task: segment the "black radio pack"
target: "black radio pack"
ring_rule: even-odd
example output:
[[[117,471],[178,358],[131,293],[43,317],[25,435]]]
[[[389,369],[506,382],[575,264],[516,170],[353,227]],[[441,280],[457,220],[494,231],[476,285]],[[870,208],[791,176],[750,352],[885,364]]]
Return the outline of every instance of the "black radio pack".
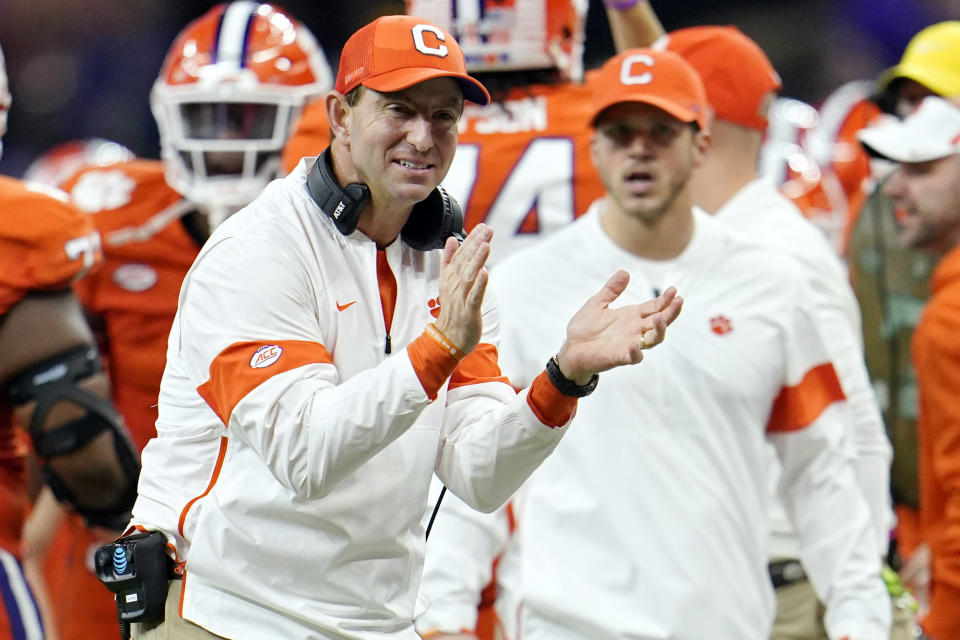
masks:
[[[119,621],[123,630],[132,622],[157,622],[163,620],[169,580],[173,573],[173,560],[165,553],[166,537],[160,532],[136,533],[96,549],[94,560],[97,577],[115,596]]]

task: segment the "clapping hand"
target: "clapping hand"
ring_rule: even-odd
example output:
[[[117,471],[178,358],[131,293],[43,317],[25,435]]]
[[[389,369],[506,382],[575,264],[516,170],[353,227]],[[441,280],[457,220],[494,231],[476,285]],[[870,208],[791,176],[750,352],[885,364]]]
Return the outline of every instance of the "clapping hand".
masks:
[[[439,286],[440,313],[436,323],[437,329],[453,343],[462,353],[469,353],[477,344],[482,334],[481,306],[489,275],[484,265],[490,252],[490,242],[493,233],[492,228],[485,224],[478,224],[460,245],[454,238],[448,238],[444,251]]]
[[[621,269],[611,277],[600,291],[588,299],[568,323],[566,340],[557,355],[560,371],[567,378],[579,384],[586,384],[592,375],[618,366],[639,363],[643,357],[643,350],[651,348],[663,341],[667,327],[680,313],[683,300],[676,293],[676,289],[671,287],[658,297],[642,303],[615,308],[609,308],[625,289],[629,280],[629,274]]]

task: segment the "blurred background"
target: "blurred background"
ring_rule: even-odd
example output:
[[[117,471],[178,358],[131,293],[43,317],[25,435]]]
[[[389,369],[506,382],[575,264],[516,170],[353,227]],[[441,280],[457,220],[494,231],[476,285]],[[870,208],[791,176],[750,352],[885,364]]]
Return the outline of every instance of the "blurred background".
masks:
[[[0,0],[0,44],[6,56],[13,103],[0,166],[0,173],[19,177],[33,159],[57,143],[77,138],[102,137],[124,143],[139,156],[155,158],[159,153],[156,128],[148,106],[148,94],[166,52],[179,30],[217,2],[182,0]],[[681,1],[651,0],[666,29],[702,24],[735,24],[764,48],[785,81],[783,94],[816,104],[844,81],[875,77],[885,68],[895,64],[911,35],[931,23],[960,17],[960,0],[687,0]],[[352,32],[379,14],[403,12],[403,0],[284,0],[278,3],[313,30],[335,70],[339,49]],[[586,67],[598,66],[613,50],[601,0],[590,0],[586,49]]]

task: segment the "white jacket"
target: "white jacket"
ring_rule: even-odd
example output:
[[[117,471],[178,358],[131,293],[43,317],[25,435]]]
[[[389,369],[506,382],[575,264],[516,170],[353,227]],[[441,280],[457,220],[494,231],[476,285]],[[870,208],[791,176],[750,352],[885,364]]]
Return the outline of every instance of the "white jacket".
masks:
[[[701,211],[695,211],[696,228],[691,242],[675,260],[644,260],[622,250],[603,232],[596,209],[532,249],[509,257],[492,271],[491,287],[503,303],[501,366],[519,385],[537,373],[538,352],[564,334],[559,318],[606,273],[625,267],[632,278],[616,305],[637,302],[673,284],[684,298],[684,308],[660,346],[646,353],[642,365],[604,373],[594,394],[579,403],[576,427],[525,485],[513,503],[518,528],[500,570],[510,594],[520,605],[519,637],[525,640],[688,640],[768,637],[776,603],[767,570],[768,442],[773,444],[783,469],[783,499],[804,541],[804,561],[814,584],[825,585],[830,636],[881,640],[887,638],[890,612],[865,500],[857,487],[852,450],[845,438],[842,394],[815,324],[808,284],[793,261],[740,236]],[[431,558],[423,589],[429,599],[444,604],[451,579]],[[476,526],[473,518],[458,518],[452,531],[467,532],[471,527],[488,537],[485,543],[457,541],[460,546],[478,549],[502,545],[502,528]],[[442,509],[428,544],[428,554],[450,542]],[[430,610],[417,624],[423,630],[453,622]]]
[[[432,472],[472,507],[489,511],[498,508],[555,446],[566,429],[544,425],[492,364],[485,369],[455,372],[431,404],[404,348],[434,319],[441,251],[417,252],[398,241],[385,250],[398,287],[391,331],[392,354],[385,354],[386,332],[378,284],[375,244],[359,232],[344,237],[311,199],[304,185],[308,158],[287,178],[273,182],[252,204],[229,219],[214,232],[184,281],[161,387],[157,438],[146,446],[134,524],[164,531],[187,564],[181,615],[216,634],[234,639],[297,638],[410,639],[423,555],[423,516]],[[496,346],[499,332],[498,311],[487,297],[481,343]]]
[[[859,306],[842,264],[822,232],[802,216],[801,212],[767,180],[759,178],[745,186],[715,213],[717,218],[756,242],[794,258],[810,284],[813,295],[809,301],[825,346],[843,387],[848,407],[847,423],[848,435],[857,453],[856,467],[859,483],[870,508],[878,556],[885,556],[893,523],[889,477],[892,452],[875,394],[870,382],[864,359]],[[779,478],[775,454],[770,451],[775,471],[769,481],[772,509],[770,558],[799,558],[800,550],[796,533],[775,491]]]

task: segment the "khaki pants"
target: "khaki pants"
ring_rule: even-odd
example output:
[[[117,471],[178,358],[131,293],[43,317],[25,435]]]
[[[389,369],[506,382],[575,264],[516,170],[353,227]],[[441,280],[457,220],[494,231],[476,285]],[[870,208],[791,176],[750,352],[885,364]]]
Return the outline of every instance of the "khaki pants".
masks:
[[[777,602],[777,614],[770,640],[829,640],[823,624],[824,607],[819,601],[809,581],[804,580],[776,590]],[[891,599],[892,611],[891,640],[915,640],[916,636],[913,632],[913,613]]]
[[[133,640],[209,640],[213,639],[226,640],[221,637],[207,631],[201,627],[181,618],[178,611],[183,581],[179,580],[169,580],[167,599],[165,605],[165,616],[163,621],[158,623],[133,623],[131,636]]]

